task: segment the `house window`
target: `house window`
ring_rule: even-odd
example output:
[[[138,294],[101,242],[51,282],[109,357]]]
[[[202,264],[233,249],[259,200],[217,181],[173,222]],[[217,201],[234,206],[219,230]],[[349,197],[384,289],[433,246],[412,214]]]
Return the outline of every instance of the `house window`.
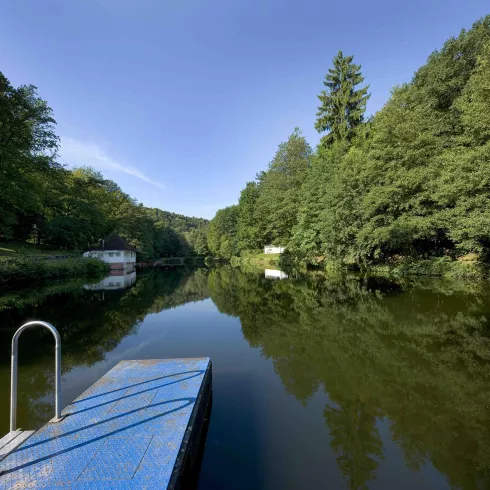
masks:
[[[109,253],[109,255],[108,253],[109,257],[113,257],[114,255],[114,253]]]
[[[118,257],[120,256],[120,252],[118,252],[115,254],[117,258]]]

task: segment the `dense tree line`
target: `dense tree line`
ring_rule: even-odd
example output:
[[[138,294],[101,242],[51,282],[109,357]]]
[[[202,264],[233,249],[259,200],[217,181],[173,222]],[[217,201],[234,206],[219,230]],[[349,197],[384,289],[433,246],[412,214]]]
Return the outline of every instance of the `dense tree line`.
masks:
[[[314,153],[298,129],[279,148],[269,167],[242,191],[238,205],[219,211],[210,224],[208,241],[210,252],[225,258],[242,253],[245,249],[258,249],[269,243],[285,246],[297,257],[310,260],[323,256],[332,261],[362,265],[399,262],[408,259],[443,257],[457,258],[472,253],[487,260],[490,246],[490,16],[487,16],[445,43],[441,50],[432,53],[410,82],[394,88],[389,100],[379,112],[366,121],[364,115],[369,94],[359,66],[355,64],[352,57],[339,52],[325,78],[315,128],[324,135]]]
[[[199,253],[204,256],[207,252],[202,237],[207,224],[206,220],[188,217],[156,209],[148,209],[120,189],[115,182],[103,178],[102,174],[88,167],[69,170],[59,163],[57,154],[59,139],[56,135],[53,114],[47,103],[39,97],[34,85],[14,87],[0,71],[0,239],[23,241],[29,239],[66,249],[84,249],[113,231],[118,233],[138,249],[141,258],[147,259],[156,257]]]

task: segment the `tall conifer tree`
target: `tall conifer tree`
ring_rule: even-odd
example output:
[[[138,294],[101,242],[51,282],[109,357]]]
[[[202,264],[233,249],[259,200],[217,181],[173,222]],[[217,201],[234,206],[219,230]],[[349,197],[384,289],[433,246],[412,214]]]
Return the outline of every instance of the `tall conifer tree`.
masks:
[[[361,66],[353,63],[353,56],[344,56],[340,50],[333,60],[333,68],[330,68],[323,83],[327,89],[322,91],[318,97],[321,103],[318,109],[315,127],[319,133],[329,131],[326,140],[329,144],[332,140],[350,139],[356,127],[363,122],[367,101],[370,96],[368,92],[369,86],[357,89],[355,88],[363,82],[364,78],[360,72]]]

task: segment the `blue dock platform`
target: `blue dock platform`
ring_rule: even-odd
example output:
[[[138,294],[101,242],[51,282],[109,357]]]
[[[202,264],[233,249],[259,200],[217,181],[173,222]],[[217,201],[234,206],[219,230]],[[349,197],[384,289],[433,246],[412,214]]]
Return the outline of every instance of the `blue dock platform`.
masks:
[[[30,437],[0,462],[0,489],[50,488],[99,489],[168,489],[175,490],[188,487],[185,481],[196,462],[196,452],[205,437],[205,419],[211,404],[211,362],[209,358],[193,358],[191,359],[143,360],[122,361],[101,378],[63,411],[61,421],[48,423]]]

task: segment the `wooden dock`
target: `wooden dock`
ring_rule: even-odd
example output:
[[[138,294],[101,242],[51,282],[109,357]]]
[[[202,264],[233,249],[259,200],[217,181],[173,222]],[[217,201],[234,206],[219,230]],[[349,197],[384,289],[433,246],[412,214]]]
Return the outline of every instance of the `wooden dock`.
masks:
[[[122,361],[118,364],[63,411],[61,421],[49,423],[33,434],[0,462],[0,488],[17,489],[31,488],[118,489],[175,489],[186,488],[189,474],[196,465],[196,453],[205,435],[205,420],[211,398],[211,362],[209,358],[193,358],[191,359],[143,360]]]

